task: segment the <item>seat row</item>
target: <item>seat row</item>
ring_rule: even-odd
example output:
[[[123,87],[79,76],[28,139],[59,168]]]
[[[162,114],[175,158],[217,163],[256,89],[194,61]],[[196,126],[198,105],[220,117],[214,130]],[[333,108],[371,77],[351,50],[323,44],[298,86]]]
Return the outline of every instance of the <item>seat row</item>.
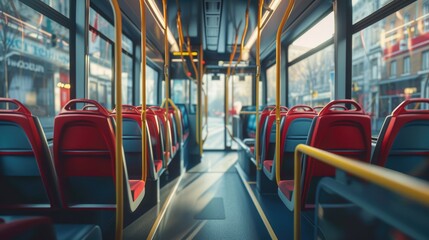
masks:
[[[49,146],[39,121],[25,106],[16,100],[0,98],[0,102],[5,108],[0,110],[0,166],[0,189],[2,193],[0,199],[0,214],[43,214],[65,222],[97,222],[101,219],[101,227],[105,235],[114,223],[115,197],[115,110],[111,113],[95,101],[86,99],[75,99],[67,103],[55,119],[53,145]],[[176,123],[182,124],[182,118],[172,109],[168,115],[162,109],[154,107],[148,109],[146,126],[148,149],[147,162],[149,177],[146,182],[142,179],[141,144],[141,113],[137,108],[130,106],[123,106],[123,143],[125,156],[123,157],[124,201],[124,214],[129,220],[142,203],[147,185],[150,181],[155,182],[179,150],[182,141],[177,128]],[[155,204],[159,199],[159,183],[155,193]],[[171,144],[167,150],[164,139],[168,137]],[[99,214],[88,214],[95,211]]]
[[[293,210],[293,203],[292,199],[294,184],[293,180],[294,150],[297,145],[301,143],[354,159],[386,167],[427,180],[429,179],[428,168],[429,144],[425,139],[429,131],[429,111],[420,107],[423,103],[429,104],[429,99],[409,99],[400,104],[386,119],[378,138],[376,142],[372,142],[370,117],[366,115],[359,104],[352,100],[341,100],[333,101],[328,104],[317,113],[313,108],[303,105],[294,106],[290,109],[281,108],[281,151],[279,171],[278,194],[288,208]],[[260,146],[249,145],[255,140],[243,140],[248,146],[246,155],[254,161],[254,148],[259,146],[262,171],[257,171],[257,179],[258,187],[261,192],[270,191],[277,188],[275,182],[276,178],[275,149],[275,119],[274,106],[268,106],[262,111],[260,119]],[[313,159],[304,156],[302,160],[302,200],[301,207],[310,208],[314,205],[315,191],[318,182],[323,177],[335,175],[335,169]],[[246,126],[252,126],[252,123],[247,123]]]

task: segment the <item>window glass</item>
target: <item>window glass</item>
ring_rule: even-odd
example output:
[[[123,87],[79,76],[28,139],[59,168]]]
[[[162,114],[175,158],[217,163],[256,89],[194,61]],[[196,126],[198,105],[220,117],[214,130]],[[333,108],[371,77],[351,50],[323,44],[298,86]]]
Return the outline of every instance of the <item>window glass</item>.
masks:
[[[267,105],[270,105],[275,104],[276,98],[275,100],[276,94],[276,64],[273,65],[267,69],[266,73],[267,83]]]
[[[146,66],[146,103],[152,105],[158,104],[157,103],[157,96],[158,98],[157,90],[158,76],[158,72],[153,68],[147,65]],[[141,76],[140,79],[141,81]],[[141,89],[140,92],[141,94]]]
[[[70,67],[69,44],[69,30],[31,8],[16,0],[9,1],[0,1],[0,96],[14,98],[20,101],[30,109],[34,115],[38,117],[48,137],[52,136],[54,118],[59,111],[70,98],[70,78],[69,71]]]
[[[356,41],[360,41],[360,47],[353,48],[352,55],[353,66],[359,63],[363,63],[364,72],[360,75],[352,73],[352,97],[364,107],[365,112],[372,117],[373,136],[378,134],[384,120],[401,101],[413,97],[428,97],[426,93],[428,88],[427,77],[429,66],[429,34],[426,27],[428,5],[428,1],[418,0],[378,22],[353,35],[353,45],[357,45]],[[372,1],[358,1],[362,3],[359,7],[364,11],[371,7]],[[354,5],[354,12],[359,5]],[[375,42],[370,40],[377,37]]]
[[[331,45],[289,67],[289,105],[292,106],[299,104],[305,104],[313,107],[316,106],[323,106],[331,100],[333,99],[334,89],[335,70],[334,65],[334,46]]]
[[[172,83],[171,82],[172,89],[171,87],[172,95],[172,99],[174,103],[182,103],[187,104],[189,101],[189,80],[187,79],[176,79],[171,81]]]
[[[63,15],[67,17],[69,17],[69,11],[70,5],[69,0],[40,0],[43,2],[47,4],[59,12]]]
[[[288,50],[289,57],[289,61],[292,61],[310,50],[318,46],[324,42],[332,38],[334,34],[335,30],[334,14],[332,12],[321,20],[319,22],[309,29],[301,36],[294,41],[289,47],[289,52]]]
[[[353,24],[363,19],[392,1],[393,0],[375,0],[377,1],[369,0],[352,0],[353,16]]]
[[[122,49],[126,51],[127,52],[132,55],[133,53],[133,44],[132,40],[127,37],[126,35],[122,34]]]
[[[261,81],[259,81],[259,104],[261,107],[264,103],[263,98],[264,97],[263,92],[263,82]]]
[[[88,54],[89,60],[88,83],[89,85],[88,98],[98,101],[102,105],[108,109],[113,109],[113,77],[114,79],[113,70],[113,46],[111,42],[101,36],[94,30],[90,30],[88,38]]]
[[[122,53],[122,103],[132,105],[133,103],[133,60],[129,55]]]
[[[403,74],[409,74],[410,72],[410,56],[409,58],[408,56],[404,58],[403,61]]]
[[[114,41],[115,37],[115,33],[113,25],[104,18],[92,8],[90,8],[89,17],[89,23],[92,28],[106,36],[110,40]]]
[[[231,93],[232,93],[231,99],[230,99],[236,112],[238,112],[241,110],[242,106],[248,106],[252,105],[252,92],[253,94],[252,87],[253,78],[252,75],[245,74],[247,75],[242,74],[244,75],[236,75],[232,77],[233,83],[232,89]]]

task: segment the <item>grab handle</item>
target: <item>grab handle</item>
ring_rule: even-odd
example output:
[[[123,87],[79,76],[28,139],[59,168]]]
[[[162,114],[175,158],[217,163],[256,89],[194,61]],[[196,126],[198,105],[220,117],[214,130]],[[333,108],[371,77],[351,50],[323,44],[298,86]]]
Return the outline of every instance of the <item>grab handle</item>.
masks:
[[[395,116],[397,116],[401,114],[409,114],[418,113],[429,114],[429,110],[427,109],[407,109],[406,107],[411,104],[416,103],[425,103],[429,104],[429,99],[425,98],[412,98],[414,99],[409,99],[405,100],[401,103],[392,111],[392,115]]]
[[[295,105],[297,106],[293,106],[288,112],[288,115],[296,114],[309,113],[317,114],[317,113],[314,109],[307,105]]]
[[[0,103],[11,103],[17,106],[17,108],[11,109],[0,109],[0,112],[13,113],[20,113],[31,116],[32,115],[30,110],[26,107],[19,101],[15,99],[7,98],[0,98]]]
[[[356,101],[349,99],[344,99],[340,100],[335,100],[330,102],[319,112],[319,116],[323,115],[332,114],[340,114],[338,113],[345,114],[356,114],[356,113],[360,114],[364,114],[364,112],[361,106]],[[344,111],[336,111],[331,108],[335,107],[333,108],[338,108],[339,104],[348,104],[352,105],[357,109],[353,110],[347,110],[347,109]]]
[[[109,111],[102,106],[101,104],[94,100],[88,99],[72,99],[64,106],[60,113],[60,114],[75,113],[77,112],[82,113],[98,113],[104,116],[109,116]],[[92,105],[96,108],[93,110],[78,110],[72,109],[72,107],[79,103],[88,104],[90,104]]]

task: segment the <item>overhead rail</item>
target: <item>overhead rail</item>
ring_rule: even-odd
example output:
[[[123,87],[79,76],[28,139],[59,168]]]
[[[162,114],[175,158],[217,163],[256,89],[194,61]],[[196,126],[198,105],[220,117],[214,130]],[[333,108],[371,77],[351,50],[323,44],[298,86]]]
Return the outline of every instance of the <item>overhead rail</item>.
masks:
[[[301,237],[300,219],[301,207],[301,179],[302,169],[301,163],[302,155],[306,155],[340,170],[344,171],[349,174],[358,177],[365,181],[370,182],[429,207],[429,184],[424,181],[396,171],[362,162],[341,156],[303,144],[299,144],[295,149],[294,158],[294,190],[293,194],[294,202],[294,239],[299,240]],[[280,168],[276,168],[276,171],[280,172]]]
[[[295,3],[295,0],[289,0],[288,5],[277,31],[276,38],[276,127],[276,141],[275,152],[276,160],[275,158],[276,163],[280,163],[280,151],[282,147],[280,143],[281,143],[280,130],[280,119],[281,121],[280,112],[280,105],[281,71],[281,40],[282,30],[291,13]],[[279,170],[279,167],[275,168]],[[277,180],[278,182],[278,177]]]
[[[123,151],[122,142],[122,76],[122,17],[120,8],[117,0],[111,0],[110,2],[114,13],[115,33],[115,79],[116,87],[115,85],[116,93],[116,125],[115,136],[116,140],[115,151],[115,169],[116,201],[116,218],[115,235],[115,239],[122,239],[123,225],[123,210],[124,206],[123,199],[123,162],[122,155]]]

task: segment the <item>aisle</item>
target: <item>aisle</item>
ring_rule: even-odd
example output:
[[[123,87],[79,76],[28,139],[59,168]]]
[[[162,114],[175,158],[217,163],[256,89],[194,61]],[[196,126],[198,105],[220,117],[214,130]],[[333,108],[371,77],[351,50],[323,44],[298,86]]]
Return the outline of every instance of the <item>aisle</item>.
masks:
[[[239,177],[234,166],[237,159],[237,153],[211,152],[206,152],[201,163],[197,165],[185,173],[180,183],[175,196],[159,226],[154,239],[271,239],[269,234]]]

